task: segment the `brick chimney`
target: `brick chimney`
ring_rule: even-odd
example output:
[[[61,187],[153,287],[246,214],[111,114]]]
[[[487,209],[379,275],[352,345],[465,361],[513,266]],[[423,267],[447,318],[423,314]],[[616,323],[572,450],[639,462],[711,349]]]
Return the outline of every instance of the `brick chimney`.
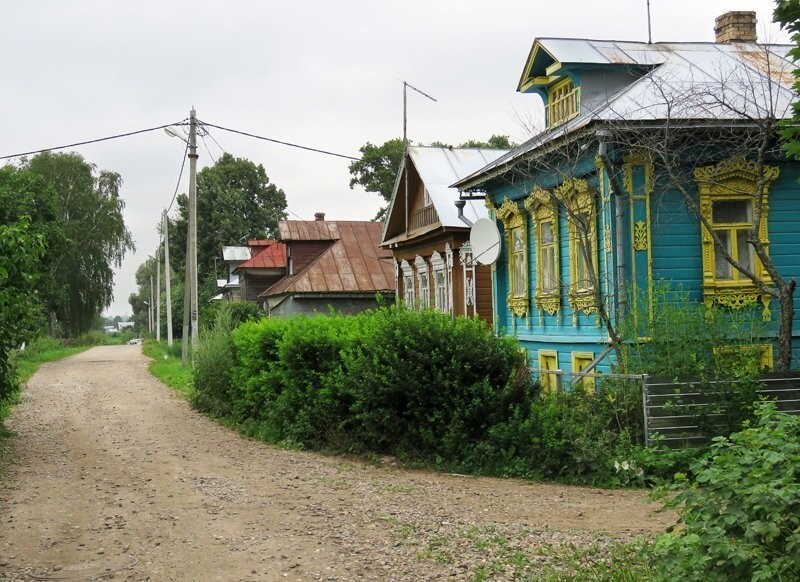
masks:
[[[325,213],[323,212],[317,212],[314,214],[315,220],[316,221],[324,221],[325,219]]]
[[[715,23],[715,27],[716,43],[747,42],[757,42],[757,37],[756,25],[757,23],[756,12],[752,11],[730,11],[716,18]]]

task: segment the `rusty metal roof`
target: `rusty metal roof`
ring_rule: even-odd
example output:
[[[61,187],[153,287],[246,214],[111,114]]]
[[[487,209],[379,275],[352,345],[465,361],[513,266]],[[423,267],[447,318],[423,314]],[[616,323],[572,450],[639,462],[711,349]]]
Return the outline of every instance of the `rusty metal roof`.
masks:
[[[390,251],[379,248],[382,224],[378,222],[352,221],[316,221],[282,221],[279,225],[280,234],[295,238],[285,239],[290,247],[292,240],[332,240],[336,241],[299,272],[279,281],[259,296],[266,297],[284,294],[370,294],[393,291],[395,287],[394,263]]]
[[[291,220],[279,221],[279,238],[283,241],[315,241],[336,240],[339,238],[338,227],[338,221],[333,221],[315,220],[311,221]]]
[[[247,269],[264,269],[277,268],[282,269],[286,267],[286,244],[273,240],[259,241],[269,244],[250,244],[257,241],[248,241],[248,244],[253,247],[256,254],[251,258],[238,266],[236,270]]]

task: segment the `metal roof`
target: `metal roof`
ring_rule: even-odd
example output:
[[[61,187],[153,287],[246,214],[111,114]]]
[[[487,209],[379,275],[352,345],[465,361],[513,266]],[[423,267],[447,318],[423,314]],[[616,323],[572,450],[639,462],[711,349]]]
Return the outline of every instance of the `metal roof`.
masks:
[[[223,246],[222,250],[223,260],[232,262],[239,261],[245,261],[251,258],[249,247],[243,246]]]
[[[282,269],[286,267],[286,245],[273,240],[266,245],[250,245],[256,247],[254,250],[256,254],[248,260],[240,264],[236,269],[240,271],[244,269],[264,269],[277,268]]]
[[[459,180],[454,185],[463,190],[479,186],[486,176],[492,175],[517,158],[595,122],[617,123],[633,121],[658,121],[667,119],[681,121],[725,121],[734,122],[762,118],[770,112],[780,119],[791,117],[791,106],[795,99],[793,71],[795,67],[788,54],[793,45],[767,45],[755,43],[645,43],[575,39],[545,39],[537,39],[533,50],[540,46],[561,64],[578,63],[586,65],[653,65],[652,69],[631,77],[631,82],[611,95],[601,94],[599,98],[582,100],[580,115],[566,123],[540,133],[518,147],[478,171]]]
[[[279,225],[280,234],[287,232],[297,240],[334,240],[336,241],[299,272],[280,280],[259,296],[266,297],[284,294],[324,293],[356,294],[360,295],[394,291],[395,285],[394,263],[390,251],[379,248],[382,223],[361,221],[282,221]]]
[[[468,228],[458,217],[458,212],[454,202],[459,199],[458,190],[450,186],[459,179],[483,167],[506,154],[509,150],[466,148],[456,148],[425,146],[408,146],[408,156],[429,195],[442,227]],[[485,207],[482,201],[467,201],[464,210],[464,216],[473,222],[488,215]],[[401,180],[397,179],[387,215],[386,226],[396,204],[400,204],[405,193],[400,191]],[[404,171],[405,159],[399,174]],[[385,228],[382,240],[386,242]]]
[[[339,237],[337,221],[312,220],[314,221],[291,220],[279,221],[279,238],[283,241],[287,241],[304,240],[311,241],[337,240]]]

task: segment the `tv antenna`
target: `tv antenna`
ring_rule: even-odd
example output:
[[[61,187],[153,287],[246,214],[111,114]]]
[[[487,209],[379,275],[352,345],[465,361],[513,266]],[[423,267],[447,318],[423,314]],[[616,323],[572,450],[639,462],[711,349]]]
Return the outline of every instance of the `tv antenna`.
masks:
[[[409,88],[434,102],[438,100],[403,80],[403,135],[404,155],[403,165],[404,169],[405,219],[405,230],[407,236],[409,231],[409,211],[408,188],[408,149],[407,126],[407,89]]]

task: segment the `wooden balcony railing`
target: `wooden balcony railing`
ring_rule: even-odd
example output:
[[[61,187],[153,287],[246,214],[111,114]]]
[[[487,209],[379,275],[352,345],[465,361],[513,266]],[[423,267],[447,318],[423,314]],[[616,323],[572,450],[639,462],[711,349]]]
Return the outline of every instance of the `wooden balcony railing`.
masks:
[[[434,206],[430,205],[414,211],[412,211],[409,217],[409,231],[413,231],[420,228],[434,224],[438,219]]]
[[[550,127],[554,127],[563,123],[576,116],[580,113],[580,86],[547,104],[547,116]]]

